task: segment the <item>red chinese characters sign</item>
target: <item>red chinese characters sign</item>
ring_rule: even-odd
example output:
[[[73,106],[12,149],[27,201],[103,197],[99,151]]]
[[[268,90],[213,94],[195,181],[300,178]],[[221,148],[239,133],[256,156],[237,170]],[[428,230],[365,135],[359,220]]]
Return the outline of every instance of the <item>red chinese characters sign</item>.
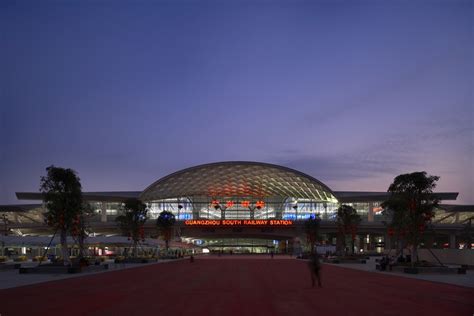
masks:
[[[275,220],[277,219],[271,220],[209,220],[204,219],[200,220],[187,220],[184,222],[186,226],[289,226],[293,225],[293,221],[289,220]]]

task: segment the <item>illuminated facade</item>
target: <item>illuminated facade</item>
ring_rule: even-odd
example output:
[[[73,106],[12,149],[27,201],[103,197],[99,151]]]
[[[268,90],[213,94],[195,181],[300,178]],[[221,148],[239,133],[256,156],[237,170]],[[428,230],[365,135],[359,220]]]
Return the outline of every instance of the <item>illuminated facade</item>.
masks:
[[[202,165],[182,170],[161,178],[143,191],[121,192],[85,192],[84,197],[95,209],[94,216],[90,220],[90,233],[94,236],[111,236],[120,234],[114,219],[122,212],[123,202],[130,198],[138,198],[147,204],[149,219],[145,227],[147,236],[155,236],[154,221],[162,210],[170,211],[177,217],[176,239],[186,240],[200,247],[227,247],[237,249],[243,247],[257,252],[273,249],[277,250],[294,243],[295,238],[305,244],[305,239],[302,227],[304,220],[313,215],[321,216],[321,230],[326,243],[335,245],[337,237],[336,211],[340,204],[347,204],[353,206],[362,218],[358,234],[358,249],[369,251],[386,247],[388,242],[386,227],[383,222],[388,220],[382,213],[380,204],[389,197],[387,192],[349,192],[333,191],[326,185],[317,179],[296,170],[281,166],[254,162],[222,162]],[[0,212],[4,214],[4,222],[3,231],[13,235],[47,235],[52,233],[44,223],[42,204],[30,205],[10,205],[0,206]],[[457,247],[456,234],[468,220],[474,217],[473,206],[441,205],[433,221],[443,236],[435,244]],[[41,200],[41,193],[16,193],[19,200]],[[456,200],[458,193],[435,193],[440,200]],[[255,241],[250,245],[266,245],[249,247],[244,240]]]
[[[179,220],[204,218],[213,219],[267,219],[271,218],[299,220],[308,218],[312,214],[319,212],[326,208],[337,208],[337,199],[331,190],[320,181],[300,172],[284,167],[261,163],[239,162],[225,162],[223,163],[209,164],[190,168],[174,173],[157,181],[144,190],[140,195],[141,200],[150,203],[150,213],[154,216],[164,210],[173,210]]]

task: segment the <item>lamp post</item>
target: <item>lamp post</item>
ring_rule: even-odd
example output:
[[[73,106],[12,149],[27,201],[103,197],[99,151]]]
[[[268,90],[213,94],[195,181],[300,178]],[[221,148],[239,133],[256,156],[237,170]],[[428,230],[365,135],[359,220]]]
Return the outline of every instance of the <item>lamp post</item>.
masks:
[[[224,220],[226,219],[226,211],[228,207],[226,206],[224,206],[220,205],[219,208],[221,211],[221,219]]]
[[[252,219],[256,218],[254,216],[254,212],[257,207],[255,206],[249,205],[248,207],[250,211],[250,219],[254,220]]]

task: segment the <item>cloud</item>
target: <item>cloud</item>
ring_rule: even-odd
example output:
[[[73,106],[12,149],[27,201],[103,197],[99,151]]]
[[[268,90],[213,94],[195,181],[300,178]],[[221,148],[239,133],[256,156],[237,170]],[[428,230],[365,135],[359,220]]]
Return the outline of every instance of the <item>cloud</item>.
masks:
[[[379,143],[362,146],[355,150],[336,155],[313,154],[304,152],[286,149],[282,151],[272,160],[279,164],[303,171],[325,181],[352,181],[356,179],[364,179],[383,176],[394,176],[400,173],[410,172],[423,167],[416,159],[417,150],[417,144],[410,142],[404,135],[393,135]]]

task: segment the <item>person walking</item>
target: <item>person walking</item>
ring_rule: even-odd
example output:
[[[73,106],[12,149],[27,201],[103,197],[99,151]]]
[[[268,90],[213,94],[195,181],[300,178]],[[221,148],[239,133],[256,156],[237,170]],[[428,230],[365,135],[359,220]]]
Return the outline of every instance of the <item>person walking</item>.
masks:
[[[310,253],[310,258],[309,262],[308,262],[311,275],[312,285],[312,287],[315,287],[316,279],[319,287],[322,287],[320,271],[321,271],[321,264],[319,259],[319,255],[316,253],[312,253],[311,255]]]

